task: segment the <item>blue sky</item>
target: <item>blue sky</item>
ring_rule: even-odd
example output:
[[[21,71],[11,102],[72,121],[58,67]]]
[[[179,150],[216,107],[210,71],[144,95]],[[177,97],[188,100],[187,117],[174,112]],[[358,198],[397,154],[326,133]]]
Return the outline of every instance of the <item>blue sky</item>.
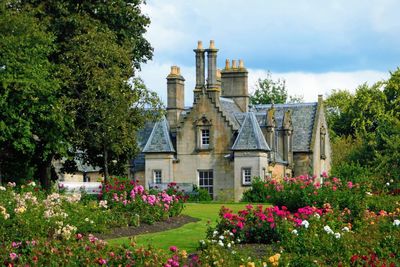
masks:
[[[316,101],[318,93],[327,95],[331,89],[340,88],[353,91],[359,84],[366,82],[370,84],[388,77],[388,71],[396,69],[400,64],[400,20],[399,15],[400,1],[391,0],[369,1],[310,1],[216,0],[212,1],[204,0],[148,0],[142,11],[149,16],[152,22],[146,35],[154,48],[154,59],[143,67],[140,75],[150,89],[156,91],[165,102],[166,98],[166,79],[171,64],[181,66],[181,71],[186,80],[185,101],[186,105],[191,105],[193,96],[192,91],[194,87],[194,49],[199,39],[207,46],[210,39],[214,40],[218,50],[218,67],[223,68],[225,59],[243,59],[249,71],[249,90],[253,90],[257,79],[265,77],[269,69],[274,79],[285,78],[289,95],[303,95],[306,101]]]

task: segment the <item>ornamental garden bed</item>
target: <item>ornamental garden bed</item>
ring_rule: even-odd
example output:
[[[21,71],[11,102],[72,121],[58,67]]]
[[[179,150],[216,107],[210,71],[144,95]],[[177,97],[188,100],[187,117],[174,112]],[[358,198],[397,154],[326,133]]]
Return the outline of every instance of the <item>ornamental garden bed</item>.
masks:
[[[99,199],[77,194],[67,195],[55,192],[45,193],[33,182],[18,187],[11,183],[0,188],[0,263],[6,266],[92,266],[96,265],[119,266],[293,266],[398,266],[400,262],[399,254],[400,248],[400,196],[380,194],[371,196],[367,186],[335,178],[326,177],[323,183],[317,184],[312,177],[301,176],[284,180],[280,183],[256,180],[251,190],[245,194],[245,200],[264,201],[274,204],[232,204],[217,211],[218,204],[189,203],[184,214],[196,217],[201,221],[185,224],[195,219],[182,215],[184,196],[172,186],[163,192],[148,192],[134,182],[123,179],[113,179],[110,184],[102,185]],[[152,234],[151,245],[142,246],[140,240],[145,232],[163,230],[167,227],[183,226],[179,228]],[[104,241],[100,238],[116,237],[121,235],[136,236],[132,239],[116,239],[123,242]]]

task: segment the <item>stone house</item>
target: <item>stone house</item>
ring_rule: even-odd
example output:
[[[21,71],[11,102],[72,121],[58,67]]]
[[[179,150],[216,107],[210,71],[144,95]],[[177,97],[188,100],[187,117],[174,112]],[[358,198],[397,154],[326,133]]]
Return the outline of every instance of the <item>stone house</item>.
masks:
[[[318,96],[318,103],[284,104],[249,106],[248,73],[241,59],[239,62],[226,60],[225,69],[217,70],[217,51],[212,40],[208,49],[203,49],[201,41],[195,50],[196,70],[196,83],[192,108],[184,106],[184,79],[178,66],[172,66],[167,79],[168,100],[166,117],[155,123],[148,123],[139,135],[139,145],[143,152],[134,160],[133,171],[136,178],[147,187],[168,182],[190,183],[207,190],[214,199],[239,201],[243,192],[249,188],[254,177],[265,179],[279,179],[285,176],[295,176],[303,174],[311,174],[319,177],[322,173],[330,171],[330,145],[323,105],[322,96]],[[207,81],[205,57],[207,53]]]

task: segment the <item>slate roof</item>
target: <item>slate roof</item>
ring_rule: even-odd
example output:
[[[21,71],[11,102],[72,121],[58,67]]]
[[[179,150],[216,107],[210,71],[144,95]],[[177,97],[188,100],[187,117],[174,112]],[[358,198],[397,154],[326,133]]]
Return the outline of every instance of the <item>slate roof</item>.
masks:
[[[138,146],[141,152],[132,160],[132,163],[133,171],[137,172],[138,171],[144,171],[145,169],[145,154],[143,153],[142,152],[150,136],[155,124],[155,122],[149,121],[151,122],[146,122],[144,127],[137,132],[137,140]]]
[[[160,153],[165,152],[175,152],[175,150],[171,141],[170,135],[169,132],[169,125],[165,117],[165,115],[160,121],[156,122],[151,133],[149,138],[143,150],[144,153],[156,152]]]
[[[240,127],[240,125],[237,120],[235,116],[236,113],[240,113],[241,111],[239,107],[237,105],[232,99],[228,98],[220,97],[220,105],[221,109],[223,112],[228,118],[232,124],[235,130],[238,130]]]
[[[240,129],[239,133],[231,150],[252,150],[271,151],[265,139],[253,112],[247,112],[245,117]]]
[[[292,112],[291,116],[292,120],[293,132],[293,151],[295,152],[310,151],[311,140],[313,131],[314,122],[316,114],[317,108],[317,103],[300,103],[298,104],[274,104],[275,111],[275,115],[276,125],[279,130],[282,126],[283,118],[286,111],[291,110]],[[251,107],[251,111],[255,112],[260,127],[266,127],[266,115],[267,110],[271,108],[271,105],[259,105]],[[241,119],[239,114],[235,115],[240,124]]]

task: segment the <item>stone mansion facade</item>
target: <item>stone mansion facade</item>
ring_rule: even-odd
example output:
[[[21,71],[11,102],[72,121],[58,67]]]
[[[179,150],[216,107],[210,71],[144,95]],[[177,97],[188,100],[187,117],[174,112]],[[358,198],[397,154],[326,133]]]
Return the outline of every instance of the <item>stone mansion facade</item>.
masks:
[[[206,189],[215,200],[240,200],[244,191],[248,189],[254,176],[265,179],[279,179],[285,176],[295,176],[303,174],[310,174],[319,177],[322,173],[330,171],[330,145],[323,105],[322,96],[318,96],[318,102],[312,103],[261,105],[253,106],[249,105],[248,72],[241,59],[239,63],[227,60],[223,70],[217,70],[217,51],[212,40],[208,49],[204,49],[200,40],[197,49],[194,50],[196,63],[196,83],[192,108],[184,106],[184,79],[178,66],[172,66],[167,79],[168,102],[166,116],[156,123],[149,122],[139,134],[138,139],[141,153],[133,162],[134,177],[147,187],[157,184],[172,182],[193,184]],[[206,78],[206,65],[205,58],[207,58],[207,81]]]

